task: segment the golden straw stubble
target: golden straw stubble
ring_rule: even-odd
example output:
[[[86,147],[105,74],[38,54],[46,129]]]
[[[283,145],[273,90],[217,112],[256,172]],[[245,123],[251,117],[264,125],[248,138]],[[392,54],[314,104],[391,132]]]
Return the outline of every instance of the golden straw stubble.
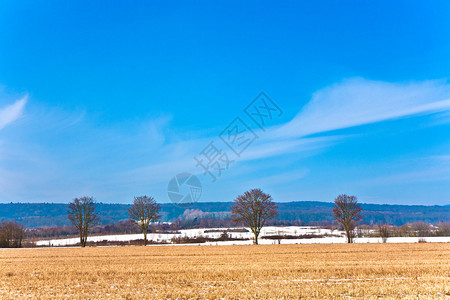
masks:
[[[339,297],[376,298],[380,297],[397,298],[442,298],[450,296],[450,243],[426,243],[422,244],[354,244],[320,245],[196,246],[101,247],[83,248],[12,249],[0,249],[0,299],[38,298],[128,298],[132,299],[201,298],[296,298],[303,297],[322,298]]]

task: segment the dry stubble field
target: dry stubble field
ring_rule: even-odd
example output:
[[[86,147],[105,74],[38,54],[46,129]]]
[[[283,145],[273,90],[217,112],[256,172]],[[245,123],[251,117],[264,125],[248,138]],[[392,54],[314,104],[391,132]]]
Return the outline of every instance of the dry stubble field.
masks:
[[[0,295],[2,299],[35,298],[128,298],[132,299],[221,298],[296,298],[304,297],[315,298],[349,297],[366,298],[445,298],[450,296],[450,244],[342,244],[338,245],[199,246],[186,246],[116,247],[94,248],[6,249],[0,250]]]

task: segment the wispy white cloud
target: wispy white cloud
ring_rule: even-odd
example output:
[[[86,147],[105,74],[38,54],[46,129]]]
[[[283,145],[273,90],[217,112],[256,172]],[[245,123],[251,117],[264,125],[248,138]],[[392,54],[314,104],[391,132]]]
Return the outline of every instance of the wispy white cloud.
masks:
[[[450,111],[450,85],[441,80],[409,83],[392,83],[355,78],[344,81],[320,90],[314,94],[312,98],[291,121],[283,125],[270,128],[266,131],[257,130],[259,138],[245,150],[241,157],[237,158],[241,168],[246,168],[242,165],[249,161],[267,159],[288,154],[309,152],[327,148],[353,136],[351,135],[331,135],[319,137],[308,137],[308,135],[325,132],[409,116],[413,116]],[[161,145],[160,152],[164,154],[164,163],[159,161],[147,166],[132,170],[130,174],[139,174],[139,178],[150,178],[150,170],[161,170],[160,174],[167,175],[172,172],[187,170],[200,174],[201,170],[195,168],[193,159],[210,141],[214,141],[216,137],[212,136],[192,140],[179,140],[175,142]],[[234,157],[232,152],[228,151],[230,157]],[[154,179],[162,179],[156,174]]]
[[[248,149],[245,150],[239,160],[254,160],[272,157],[293,153],[312,151],[328,147],[335,144],[348,137],[349,136],[340,135],[321,137],[310,137],[283,139],[275,140],[268,136],[267,137],[261,134],[261,140],[254,144],[250,145]]]
[[[106,127],[92,119],[91,115],[82,111],[72,112],[44,107],[30,107],[27,114],[26,128],[34,128],[32,132],[21,132],[22,140],[12,135],[3,143],[8,143],[0,171],[0,197],[7,201],[29,199],[45,201],[67,201],[81,191],[103,196],[102,201],[116,201],[120,199],[128,199],[136,193],[146,193],[149,189],[161,200],[165,198],[166,183],[174,175],[183,171],[202,175],[202,170],[196,166],[193,158],[212,141],[220,142],[217,136],[206,133],[180,132],[172,127],[170,117],[162,117],[147,121],[110,124]],[[443,81],[433,81],[400,84],[360,79],[350,79],[318,91],[290,122],[258,132],[259,138],[236,160],[227,174],[233,175],[222,180],[235,187],[236,182],[277,186],[284,182],[300,180],[309,173],[305,169],[289,168],[292,164],[291,157],[299,158],[325,149],[353,136],[332,134],[324,136],[308,136],[315,134],[403,117],[450,111],[450,86]],[[0,130],[20,117],[27,101],[25,97],[0,110]],[[399,175],[394,178],[379,178],[370,183],[374,185],[392,180],[397,181],[418,180],[426,173]],[[448,168],[428,171],[430,178],[440,178]],[[265,170],[271,170],[282,162],[287,166],[278,166],[278,174],[263,176]],[[223,192],[230,192],[228,187]]]
[[[245,160],[262,159],[296,152],[300,152],[329,147],[349,137],[349,135],[334,135],[318,138],[307,138],[308,135],[330,132],[336,130],[400,118],[437,113],[446,114],[450,113],[450,85],[442,80],[406,83],[393,83],[356,78],[349,79],[317,91],[310,100],[290,122],[269,128],[265,132],[260,130],[256,132],[260,138],[255,144],[250,146],[240,159]]]
[[[273,136],[279,138],[298,137],[384,121],[404,117],[450,111],[450,85],[442,80],[436,80],[420,82],[402,83],[393,83],[356,78],[343,81],[320,90],[314,94],[311,100],[297,115],[293,120],[273,130]]]
[[[7,106],[1,109],[0,110],[0,130],[4,128],[4,127],[18,119],[21,116],[27,101],[28,97],[29,96],[24,96],[24,97],[18,100],[14,103]]]

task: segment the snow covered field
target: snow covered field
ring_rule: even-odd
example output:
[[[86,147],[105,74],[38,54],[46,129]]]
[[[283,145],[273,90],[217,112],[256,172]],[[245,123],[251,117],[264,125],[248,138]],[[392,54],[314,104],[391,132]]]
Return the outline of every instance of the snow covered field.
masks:
[[[346,243],[346,239],[343,231],[325,229],[316,227],[308,227],[291,226],[287,227],[264,227],[260,235],[259,244],[292,244],[321,244]],[[191,238],[202,237],[219,238],[225,229],[223,228],[204,228],[202,229],[192,229],[180,230],[179,233],[164,234],[160,233],[151,233],[147,235],[149,241],[170,243],[173,237],[187,237]],[[209,242],[201,243],[189,243],[189,245],[238,245],[253,244],[253,234],[250,232],[227,232],[231,238],[247,239],[245,240]],[[143,239],[143,234],[125,234],[123,235],[114,235],[92,236],[87,237],[89,242],[116,241],[129,241]],[[428,237],[424,238],[410,237],[394,237],[388,238],[387,243],[418,243],[420,239],[429,242],[450,242],[450,237]],[[79,242],[79,238],[67,238],[63,239],[41,240],[36,242],[36,246],[69,246],[74,245]],[[275,235],[334,235],[333,237],[292,239],[281,239],[280,241],[271,239],[265,239],[261,237]],[[381,238],[356,238],[355,243],[382,243]],[[167,244],[170,245],[181,245],[179,244]]]

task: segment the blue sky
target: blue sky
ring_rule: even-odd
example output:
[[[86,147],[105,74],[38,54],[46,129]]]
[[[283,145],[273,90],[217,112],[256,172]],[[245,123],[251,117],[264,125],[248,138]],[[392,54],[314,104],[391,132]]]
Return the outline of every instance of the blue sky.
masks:
[[[67,202],[77,196],[92,195],[99,201],[109,203],[129,203],[135,195],[152,195],[160,202],[169,202],[166,185],[174,175],[183,172],[196,174],[204,186],[200,201],[230,201],[249,188],[258,187],[271,194],[276,201],[331,201],[341,192],[356,195],[360,202],[398,204],[450,204],[450,2],[389,1],[373,3],[354,1],[285,1],[281,2],[255,1],[128,2],[110,1],[3,1],[0,5],[0,202]],[[237,116],[258,136],[238,157],[218,137]],[[233,161],[212,183],[212,177],[196,166],[195,159],[211,142]],[[261,128],[243,111],[262,90],[282,109]]]

